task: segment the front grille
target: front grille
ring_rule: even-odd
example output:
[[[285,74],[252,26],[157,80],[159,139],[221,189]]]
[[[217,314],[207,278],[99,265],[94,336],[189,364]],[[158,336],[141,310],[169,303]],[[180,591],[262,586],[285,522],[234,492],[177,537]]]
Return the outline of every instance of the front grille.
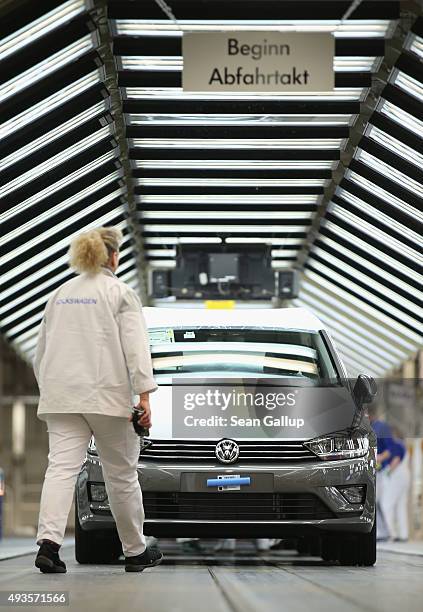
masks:
[[[297,461],[316,460],[316,455],[312,452],[299,441],[272,441],[267,439],[262,441],[255,441],[237,440],[240,450],[239,457],[236,463],[249,462],[259,463],[264,462]],[[141,460],[152,458],[156,461],[165,460],[189,462],[210,461],[216,462],[215,447],[218,441],[194,440],[151,440],[151,445],[141,452]]]
[[[159,519],[166,520],[198,520],[211,521],[215,520],[240,521],[318,520],[336,517],[317,496],[310,494],[304,494],[240,493],[181,493],[143,492],[144,507],[147,520]]]

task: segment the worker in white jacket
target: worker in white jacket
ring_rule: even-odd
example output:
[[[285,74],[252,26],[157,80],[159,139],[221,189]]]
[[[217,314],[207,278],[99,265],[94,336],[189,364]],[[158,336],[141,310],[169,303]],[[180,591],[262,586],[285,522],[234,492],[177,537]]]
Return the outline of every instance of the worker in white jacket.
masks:
[[[40,547],[35,564],[42,572],[66,572],[66,567],[58,553],[64,534],[72,502],[75,483],[86,453],[90,437],[94,435],[102,466],[110,505],[124,553],[126,571],[139,571],[158,564],[163,557],[156,548],[147,548],[143,532],[144,511],[137,471],[139,441],[130,419],[134,404],[145,412],[138,422],[148,429],[151,425],[149,394],[158,388],[153,376],[148,337],[140,301],[135,292],[115,276],[119,258],[119,245],[122,239],[120,230],[107,227],[81,234],[71,243],[69,264],[80,274],[57,288],[47,302],[39,334],[33,369],[41,392],[37,416],[46,421],[49,437],[49,460],[41,496],[37,543]]]

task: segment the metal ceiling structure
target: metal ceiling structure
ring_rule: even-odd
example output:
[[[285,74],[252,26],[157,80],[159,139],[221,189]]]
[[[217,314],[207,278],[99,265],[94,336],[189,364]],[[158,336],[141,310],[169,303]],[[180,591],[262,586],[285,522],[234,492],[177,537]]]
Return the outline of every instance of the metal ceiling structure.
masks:
[[[423,18],[413,19],[409,34],[398,33],[400,2],[315,2],[264,0],[154,0],[133,1],[45,0],[39,3],[7,0],[3,4],[0,39],[0,213],[2,254],[1,333],[22,354],[31,360],[44,307],[51,290],[72,276],[66,254],[71,238],[84,229],[110,224],[121,226],[125,236],[118,275],[141,293],[144,301],[142,255],[151,268],[174,267],[177,244],[230,246],[245,250],[261,242],[272,247],[273,268],[300,267],[304,272],[300,295],[294,304],[310,308],[328,325],[352,374],[362,371],[381,376],[421,347],[423,152]],[[243,30],[331,32],[335,38],[335,90],[310,94],[183,92],[181,84],[183,31]],[[384,63],[386,48],[393,36],[399,38],[403,49],[392,68]],[[364,134],[360,137],[359,122],[364,123]]]

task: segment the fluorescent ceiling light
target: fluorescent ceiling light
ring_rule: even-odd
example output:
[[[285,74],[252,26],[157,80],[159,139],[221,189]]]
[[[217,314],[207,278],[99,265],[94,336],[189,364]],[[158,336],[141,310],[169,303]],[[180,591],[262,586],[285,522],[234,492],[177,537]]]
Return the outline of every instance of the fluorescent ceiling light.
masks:
[[[166,233],[183,233],[202,232],[219,233],[223,232],[234,233],[274,233],[278,234],[283,233],[304,233],[308,230],[308,226],[294,225],[258,226],[236,225],[201,225],[201,227],[192,225],[181,225],[177,224],[173,225],[147,224],[142,227],[143,231],[149,232]]]
[[[409,95],[413,96],[421,102],[423,102],[423,83],[417,80],[405,73],[395,68],[389,82],[391,82],[402,89]]]
[[[413,35],[410,31],[408,39],[406,43],[405,48],[416,55],[421,59],[423,59],[423,38],[415,34]]]
[[[7,282],[22,273],[27,271],[32,266],[44,261],[48,257],[57,253],[62,249],[68,247],[73,238],[79,234],[82,230],[78,230],[65,238],[57,242],[50,247],[45,249],[36,255],[25,261],[9,271],[2,274],[2,281]],[[109,222],[119,214],[119,213],[124,214],[124,207],[122,206],[100,217],[94,221],[84,226],[84,231],[88,231],[100,227]],[[126,220],[125,223],[115,225],[119,229],[126,225]],[[40,272],[38,272],[38,278],[40,278]]]
[[[366,88],[335,88],[329,91],[308,92],[301,94],[297,92],[255,92],[254,94],[250,92],[184,92],[182,88],[178,87],[164,87],[160,88],[148,87],[123,87],[128,98],[133,99],[143,99],[148,100],[156,98],[163,100],[246,100],[254,101],[267,99],[278,101],[305,101],[309,100],[330,101],[356,101],[364,99]]]
[[[373,360],[369,359],[369,355],[364,354],[357,351],[357,347],[354,343],[350,344],[348,342],[342,334],[338,334],[334,331],[332,331],[331,335],[336,344],[337,348],[343,357],[344,355],[353,360],[358,368],[361,363],[361,371],[376,377],[382,377],[388,368],[387,366],[383,367],[377,366]]]
[[[168,237],[145,237],[143,241],[145,245],[146,244],[176,244],[222,244],[222,239],[218,237],[185,237],[176,237],[170,236]]]
[[[31,44],[43,36],[67,22],[85,10],[85,4],[84,0],[69,0],[36,20],[31,22],[0,41],[0,62],[11,54],[17,52],[25,46]]]
[[[97,69],[44,99],[0,125],[0,139],[3,139],[27,125],[35,121],[42,116],[58,107],[81,93],[100,81],[100,69]]]
[[[264,244],[277,246],[278,245],[283,246],[302,245],[305,239],[299,238],[290,238],[256,237],[258,238],[250,237],[244,237],[240,238],[234,237],[229,237],[224,239],[227,244]]]
[[[418,251],[409,247],[402,242],[392,237],[371,224],[365,221],[345,208],[332,202],[329,205],[328,210],[333,214],[349,224],[356,229],[358,229],[372,238],[378,241],[413,261],[420,261],[423,265],[423,257]]]
[[[179,178],[143,177],[133,179],[135,184],[149,187],[154,186],[177,186],[184,187],[188,186],[209,187],[219,186],[236,187],[254,187],[258,186],[269,187],[273,186],[290,187],[325,187],[329,181],[328,179],[318,179],[310,178],[294,179],[281,177],[277,179],[224,178],[190,178],[186,177]]]
[[[147,249],[145,253],[149,257],[176,257],[177,253],[176,249]]]
[[[182,72],[183,68],[183,56],[132,56],[124,55],[120,57],[123,70],[130,70],[178,72]],[[368,72],[375,71],[377,64],[381,59],[374,56],[365,57],[357,56],[340,56],[334,58],[333,68],[335,72]]]
[[[246,220],[251,219],[310,219],[314,217],[314,212],[304,211],[215,211],[210,209],[205,211],[201,210],[187,211],[183,210],[171,211],[167,210],[161,211],[146,211],[142,213],[142,219],[165,219],[169,220],[173,217],[178,220],[183,219],[242,219]]]
[[[356,206],[360,212],[364,212],[373,217],[385,225],[398,232],[401,236],[405,236],[412,241],[423,247],[423,237],[391,217],[380,211],[376,208],[368,204],[361,199],[351,193],[346,189],[338,187],[335,193],[343,199]]]
[[[272,249],[271,252],[271,256],[272,258],[291,257],[296,257],[298,254],[298,250],[294,249],[295,250],[281,249]]]
[[[16,95],[33,84],[69,63],[75,60],[82,55],[93,49],[93,41],[90,33],[80,39],[50,56],[46,59],[42,61],[0,85],[0,102],[3,102],[11,96]]]
[[[115,157],[115,151],[112,150],[100,157],[80,168],[69,175],[52,184],[24,201],[16,205],[8,211],[0,215],[0,222],[6,221],[21,212],[40,202],[41,200],[66,186],[107,162]]]
[[[292,267],[295,262],[291,260],[272,260],[271,263],[271,269],[275,270],[285,268],[292,268]]]
[[[414,219],[422,218],[423,214],[419,212],[416,208],[410,205],[404,201],[357,173],[347,169],[345,175],[348,179],[357,184],[374,195],[378,197],[397,209],[408,214],[408,215]]]
[[[5,197],[17,189],[21,188],[29,182],[37,179],[57,166],[66,162],[73,157],[92,146],[104,138],[112,133],[112,125],[110,124],[102,127],[88,136],[60,152],[38,165],[31,168],[0,188],[0,197]]]
[[[355,340],[367,349],[371,348],[380,355],[383,355],[390,362],[397,362],[402,359],[406,359],[407,353],[398,349],[390,342],[383,341],[375,331],[368,332],[365,327],[355,322],[349,317],[342,316],[342,303],[333,301],[332,304],[328,304],[308,293],[305,287],[303,287],[299,301],[316,313],[318,317],[328,324],[329,329],[334,328],[345,332],[345,335]]]
[[[109,195],[104,198],[106,202],[99,200],[75,214],[65,219],[61,222],[55,225],[44,232],[39,234],[31,240],[3,255],[3,262],[7,262],[12,260],[43,241],[58,234],[74,223],[99,210],[104,204],[113,199],[118,197],[124,193],[124,188],[120,188],[114,192],[114,198]],[[118,211],[122,209],[122,205],[118,205],[113,213],[117,215]]]
[[[203,204],[208,207],[213,204],[286,204],[315,204],[318,200],[320,196],[311,194],[258,194],[186,194],[182,195],[166,194],[161,195],[146,195],[136,196],[136,201],[142,204]]]
[[[351,124],[353,115],[347,114],[332,115],[328,114],[299,115],[291,114],[282,115],[274,114],[259,115],[249,114],[221,114],[217,115],[199,114],[167,114],[163,113],[159,114],[152,113],[147,115],[131,113],[127,114],[130,126],[138,126],[143,125],[147,126],[170,125],[202,125],[217,126],[221,125],[246,126],[268,125],[299,126],[347,126]]]
[[[320,235],[319,240],[329,247],[342,254],[349,259],[367,269],[399,289],[423,299],[423,293],[415,289],[415,287],[408,284],[403,281],[396,276],[386,271],[381,267],[373,263],[366,258],[362,257],[351,250],[343,246],[330,238],[326,236]],[[322,250],[314,244],[311,248],[312,251],[318,254]],[[338,267],[344,265],[341,260]],[[421,278],[422,284],[423,287],[423,278]]]
[[[138,160],[130,160],[135,168],[154,169],[231,169],[241,170],[274,169],[283,170],[298,169],[302,170],[307,169],[318,169],[333,170],[340,160],[247,160],[221,159],[211,160],[207,159],[177,160],[173,159],[165,160],[157,160],[153,159],[145,160]]]
[[[333,310],[339,317],[344,315],[347,319],[346,325],[356,322],[363,335],[367,334],[365,329],[369,329],[372,337],[374,336],[375,341],[387,341],[391,351],[398,353],[399,347],[403,350],[414,350],[414,346],[406,339],[399,335],[389,326],[380,321],[379,311],[375,311],[379,315],[376,317],[371,317],[369,311],[364,309],[365,303],[361,309],[360,302],[348,294],[340,295],[337,286],[332,285],[324,279],[307,270],[305,279],[302,285],[302,293],[309,293],[309,299],[318,300],[320,304],[328,304],[329,311]]]
[[[258,31],[262,29],[264,33],[269,31],[288,32],[326,32],[333,33],[335,38],[385,38],[391,31],[394,23],[389,20],[354,20],[350,21],[334,20],[310,20],[306,22],[298,20],[268,20],[264,19],[248,20],[210,20],[206,19],[200,20],[178,19],[177,24],[167,19],[116,19],[114,22],[117,34],[122,35],[139,36],[146,35],[182,37],[183,32],[232,31]]]
[[[414,343],[407,342],[407,348],[414,351],[421,343],[421,335],[406,327],[391,317],[365,302],[361,299],[347,292],[312,270],[306,269],[305,275],[321,287],[327,289],[333,293],[337,294],[339,298],[351,306],[373,317],[382,324],[382,335],[386,326],[386,331],[395,330],[400,337],[396,337],[396,343],[404,345],[405,338]],[[370,293],[367,298],[371,302],[375,303],[375,297]],[[364,296],[365,290],[360,287],[359,294]],[[386,303],[381,300],[382,308],[385,308]],[[341,280],[343,286],[346,285],[344,277]],[[400,315],[401,319],[405,316],[401,310]],[[330,276],[333,276],[333,271]]]
[[[417,166],[421,169],[423,166],[423,156],[414,149],[405,144],[401,141],[397,139],[373,125],[370,124],[366,130],[365,135],[379,144],[388,149],[408,162]]]
[[[350,233],[331,221],[324,219],[322,224],[336,236],[343,239],[372,256],[381,261],[400,273],[414,280],[415,282],[423,284],[423,277],[411,268],[404,265],[396,258],[391,257],[373,246],[357,237],[356,233]],[[318,238],[324,242],[326,241],[326,237],[320,234]]]
[[[94,193],[114,180],[116,180],[120,177],[120,173],[117,171],[110,174],[69,198],[39,215],[34,217],[29,221],[17,227],[16,229],[0,238],[0,245],[6,243],[27,231],[37,225],[49,219],[86,197]],[[106,196],[101,200],[104,204],[115,197],[114,192],[108,196]]]
[[[133,146],[141,148],[167,148],[190,149],[298,149],[319,150],[338,149],[343,148],[346,139],[336,138],[322,138],[286,139],[268,138],[256,139],[252,138],[244,139],[224,139],[212,138],[208,139],[200,138],[175,138],[171,139],[163,138],[129,138]]]
[[[3,332],[7,339],[8,338],[16,334],[27,327],[32,327],[37,324],[41,321],[43,316],[43,312],[39,312],[31,317],[27,318],[22,322],[9,330],[5,332]]]
[[[418,308],[415,303],[405,298],[396,292],[391,290],[385,285],[366,274],[363,273],[354,266],[350,265],[319,247],[314,246],[312,250],[313,253],[342,272],[338,279],[344,274],[348,274],[358,281],[370,287],[371,291],[376,291],[390,299],[395,303],[411,312],[415,312]],[[320,262],[312,261],[313,267],[323,266],[327,270],[333,269]],[[385,307],[389,310],[389,304]],[[346,283],[350,283],[347,279]],[[415,297],[417,297],[417,291]],[[336,271],[334,274],[337,275]]]
[[[407,189],[415,194],[419,197],[423,197],[423,186],[417,181],[400,171],[371,154],[361,148],[357,148],[355,155],[356,159],[359,159],[360,161],[373,169],[391,180],[397,183],[402,187]]]
[[[371,291],[369,291],[352,281],[346,278],[343,274],[339,274],[325,264],[319,262],[312,259],[309,262],[313,269],[325,274],[335,281],[339,283],[344,287],[352,291],[379,308],[409,325],[415,329],[419,329],[421,325],[418,321],[411,316],[407,314],[402,310],[378,297]],[[409,309],[410,302],[399,296],[394,293],[396,296],[396,303],[405,308]],[[384,285],[380,285],[373,280],[373,285],[377,291],[378,285],[379,291],[388,296],[390,293]],[[369,278],[355,271],[355,278],[364,281]],[[411,304],[412,310],[416,312],[418,309],[415,304]]]
[[[176,268],[176,261],[174,260],[163,260],[159,259],[161,260],[151,260],[147,262],[149,267],[154,268]]]
[[[50,144],[67,133],[77,128],[102,112],[106,110],[106,101],[101,101],[65,122],[59,126],[47,132],[41,136],[2,159],[2,169],[5,169],[11,165],[19,161],[43,147]]]
[[[397,123],[415,134],[420,136],[423,130],[423,122],[394,104],[386,100],[382,99],[378,104],[376,108],[378,111]]]

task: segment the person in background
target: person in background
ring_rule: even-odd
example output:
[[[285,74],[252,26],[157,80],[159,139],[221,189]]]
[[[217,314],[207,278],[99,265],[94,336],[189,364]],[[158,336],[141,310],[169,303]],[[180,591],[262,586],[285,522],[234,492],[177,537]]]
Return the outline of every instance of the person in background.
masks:
[[[377,541],[385,541],[391,538],[388,521],[385,515],[386,509],[385,499],[389,493],[389,480],[387,476],[387,470],[392,458],[393,438],[391,429],[387,422],[377,417],[377,410],[376,406],[370,405],[368,411],[369,419],[372,427],[377,437],[377,462],[376,485],[376,509],[377,531]]]
[[[398,430],[393,430],[394,435],[391,460],[387,469],[388,484],[384,502],[384,514],[387,521],[390,534],[394,541],[406,542],[409,536],[408,519],[408,501],[410,482],[409,460],[406,446]]]
[[[34,565],[44,573],[65,573],[66,566],[59,556],[78,473],[85,458],[89,440],[93,434],[102,465],[106,489],[125,557],[125,571],[137,572],[161,563],[162,555],[158,549],[148,548],[143,533],[144,511],[137,470],[140,442],[130,419],[135,395],[138,408],[144,411],[138,422],[146,428],[152,427],[149,394],[158,388],[153,376],[149,341],[140,301],[135,292],[115,275],[119,261],[119,246],[123,236],[119,229],[104,227],[77,236],[72,242],[70,250],[70,264],[79,274],[54,290],[46,305],[39,333],[34,364],[34,372],[40,391],[37,417],[46,421],[49,437],[48,465],[42,489],[37,537],[39,548]]]

